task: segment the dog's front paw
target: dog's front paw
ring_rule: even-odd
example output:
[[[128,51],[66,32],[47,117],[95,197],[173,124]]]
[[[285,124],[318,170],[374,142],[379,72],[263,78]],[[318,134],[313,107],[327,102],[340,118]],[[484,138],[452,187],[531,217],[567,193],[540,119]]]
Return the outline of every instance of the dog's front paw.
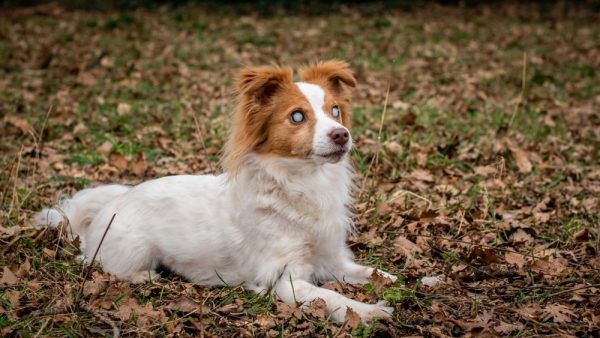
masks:
[[[387,302],[381,301],[375,304],[364,304],[359,308],[353,310],[360,316],[362,323],[370,323],[373,319],[378,318],[380,319],[389,318],[392,316],[394,309],[393,307],[388,306]]]

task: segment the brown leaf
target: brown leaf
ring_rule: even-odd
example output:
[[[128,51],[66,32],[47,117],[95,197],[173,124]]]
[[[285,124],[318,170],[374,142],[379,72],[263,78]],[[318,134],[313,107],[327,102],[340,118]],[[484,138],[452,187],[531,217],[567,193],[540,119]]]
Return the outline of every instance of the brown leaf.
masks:
[[[400,118],[400,119],[403,124],[409,126],[411,126],[415,124],[416,122],[416,116],[414,113],[410,112],[409,112],[405,114]]]
[[[482,265],[488,265],[494,263],[502,263],[503,259],[498,255],[497,251],[491,248],[483,247],[479,246],[475,246],[470,253],[468,259],[471,262],[475,262]]]
[[[350,328],[354,329],[360,325],[361,323],[361,319],[359,315],[349,307],[347,307],[345,316],[345,320]]]
[[[519,229],[509,237],[512,243],[523,243],[527,245],[531,245],[534,241],[533,237],[530,236],[527,232],[522,229]]]
[[[530,265],[532,271],[536,273],[541,273],[548,277],[553,276],[558,276],[571,270],[566,259],[556,254],[554,250],[547,250],[537,254],[536,256],[544,256],[534,260]]]
[[[542,318],[545,320],[551,319],[555,323],[562,324],[572,322],[572,319],[578,317],[572,310],[572,309],[564,305],[560,304],[548,304],[542,311]]]
[[[520,148],[512,143],[513,142],[508,142],[508,146],[514,159],[520,173],[527,173],[531,172],[533,167],[525,151]]]
[[[30,273],[30,267],[31,269],[30,263],[28,258],[26,258],[24,262],[20,265],[18,271],[17,269],[16,275],[21,278],[26,277],[28,277]]]
[[[215,311],[223,314],[227,314],[238,311],[239,305],[235,303],[229,303],[231,304],[226,304],[216,309]]]
[[[147,170],[148,166],[147,162],[146,164],[144,153],[140,152],[138,152],[136,156],[136,160],[135,161],[131,163],[131,170],[135,175],[139,176],[143,174]]]
[[[138,307],[135,312],[138,317],[136,323],[137,326],[144,327],[149,326],[153,324],[159,323],[163,323],[166,319],[166,317],[163,311],[159,309],[155,310],[150,302],[148,302],[142,307]]]
[[[254,324],[255,324],[264,329],[269,329],[275,327],[276,325],[274,318],[271,317],[267,315],[260,315],[254,320]]]
[[[114,152],[110,154],[110,164],[115,167],[119,170],[121,171],[125,171],[126,170],[128,166],[128,162],[126,158],[121,154]]]
[[[84,285],[83,294],[87,296],[92,295],[98,295],[105,291],[108,287],[108,283],[106,281],[98,280],[90,280],[92,281],[87,281]]]
[[[428,182],[432,182],[435,180],[434,179],[432,175],[429,171],[422,169],[415,169],[409,176],[409,177],[420,181]]]
[[[383,144],[385,148],[394,153],[402,153],[403,149],[403,147],[398,143],[394,141],[388,141]]]
[[[42,251],[44,254],[51,258],[55,258],[56,256],[56,251],[52,250],[48,248],[43,248]]]
[[[134,311],[134,309],[138,308],[140,306],[134,298],[128,297],[130,298],[127,298],[123,301],[118,304],[118,309],[114,313],[114,315],[120,319],[122,321],[126,321],[130,319],[131,315]]]
[[[370,283],[373,285],[377,294],[380,294],[382,290],[388,286],[392,285],[394,282],[390,279],[384,276],[376,269],[374,269],[370,277],[368,278]]]
[[[327,311],[327,306],[326,302],[322,299],[321,298],[317,298],[310,303],[309,306],[304,309],[304,312],[319,319],[325,319],[326,317]]]
[[[130,113],[131,111],[131,107],[128,103],[122,102],[120,103],[119,103],[117,107],[117,111],[119,115],[126,115]]]
[[[291,306],[286,303],[282,302],[277,302],[276,305],[278,312],[278,317],[280,318],[287,319],[293,316],[294,317],[298,319],[302,319],[302,313],[300,309],[296,306]]]
[[[113,143],[107,140],[98,147],[97,146],[96,151],[105,156],[108,156],[113,147]]]
[[[506,252],[505,255],[505,259],[507,263],[512,264],[517,266],[517,268],[521,269],[525,266],[526,262],[526,261],[523,255],[518,253],[512,252]]]
[[[492,318],[492,312],[487,312],[472,319],[466,319],[468,320],[458,319],[459,320],[451,319],[452,323],[453,322],[466,332],[479,331],[485,330],[489,325],[489,323]]]
[[[583,228],[572,235],[573,239],[577,241],[585,241],[589,240],[589,232],[587,228]]]
[[[0,279],[0,285],[13,285],[17,283],[19,279],[18,278],[9,268],[5,266],[4,268],[2,277]]]
[[[135,298],[129,297],[118,305],[118,310],[114,312],[115,316],[116,316],[123,321],[127,321],[131,318],[132,314],[135,314],[137,318],[136,324],[139,326],[144,327],[157,322],[163,322],[166,318],[164,314],[161,310],[155,310],[150,302],[146,303],[142,306],[137,302]]]
[[[416,253],[422,253],[422,250],[414,243],[403,236],[398,236],[395,241],[394,244],[397,253],[405,257],[409,258],[413,258]]]
[[[516,323],[508,324],[510,323],[500,322],[501,323],[493,327],[493,330],[500,334],[504,334],[507,335],[513,332],[522,330],[525,326],[523,324],[518,322]]]
[[[4,297],[8,300],[13,308],[17,308],[19,307],[20,299],[20,292],[17,290],[9,290],[4,293]]]
[[[12,125],[17,128],[24,134],[30,134],[35,132],[35,130],[32,125],[28,122],[28,120],[22,117],[13,115],[8,115],[3,118],[4,122]]]
[[[192,313],[196,313],[200,311],[200,304],[198,304],[192,299],[185,295],[178,298],[177,300],[170,303],[165,308],[172,311],[178,311],[187,314]],[[203,308],[203,313],[209,312],[207,308],[205,312]]]

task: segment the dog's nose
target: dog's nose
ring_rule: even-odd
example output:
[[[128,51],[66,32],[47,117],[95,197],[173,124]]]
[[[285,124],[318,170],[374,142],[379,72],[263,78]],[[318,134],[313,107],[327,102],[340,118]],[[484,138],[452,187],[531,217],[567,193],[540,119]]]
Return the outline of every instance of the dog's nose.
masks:
[[[329,134],[329,136],[333,142],[341,146],[345,145],[348,142],[349,138],[349,132],[344,128],[334,128]]]

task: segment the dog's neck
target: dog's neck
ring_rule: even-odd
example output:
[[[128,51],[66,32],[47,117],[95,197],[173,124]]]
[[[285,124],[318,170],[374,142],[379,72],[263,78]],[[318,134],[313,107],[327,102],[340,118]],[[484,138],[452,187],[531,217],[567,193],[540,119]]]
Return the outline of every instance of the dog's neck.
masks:
[[[347,230],[351,230],[351,214],[348,209],[352,202],[351,192],[353,187],[352,179],[353,169],[347,156],[337,163],[318,163],[307,160],[291,159],[250,154],[235,178],[232,178],[229,182],[235,195],[241,200],[259,200],[263,203],[272,204],[265,207],[281,210],[289,210],[290,214],[297,214],[303,217],[314,217],[307,222],[333,222],[338,223]],[[329,217],[338,218],[334,221],[325,219]]]

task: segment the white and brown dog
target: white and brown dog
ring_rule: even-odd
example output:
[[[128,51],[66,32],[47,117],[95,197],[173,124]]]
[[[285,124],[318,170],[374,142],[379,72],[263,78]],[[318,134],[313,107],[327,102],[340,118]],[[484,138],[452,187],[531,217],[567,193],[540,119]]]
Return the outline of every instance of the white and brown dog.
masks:
[[[352,168],[347,155],[353,143],[349,132],[350,114],[350,96],[347,86],[354,87],[356,82],[346,63],[335,60],[314,64],[299,70],[301,82],[293,82],[292,69],[276,67],[242,68],[237,82],[238,104],[233,116],[233,129],[225,148],[222,164],[225,171],[222,175],[182,175],[159,178],[135,186],[107,185],[80,191],[72,198],[61,201],[57,207],[41,211],[36,218],[37,225],[56,226],[66,218],[73,232],[81,237],[83,254],[89,261],[97,248],[112,216],[116,216],[99,250],[98,258],[104,270],[123,280],[138,282],[157,276],[155,269],[162,265],[195,283],[207,286],[243,284],[246,288],[259,292],[272,289],[280,299],[292,305],[297,301],[306,304],[317,298],[325,300],[331,319],[344,322],[347,308],[351,308],[365,321],[378,317],[389,317],[393,310],[382,302],[375,304],[358,302],[333,291],[318,287],[313,283],[330,280],[364,284],[373,273],[373,268],[356,264],[345,240],[353,228],[351,217]],[[397,277],[379,272],[392,280]]]

